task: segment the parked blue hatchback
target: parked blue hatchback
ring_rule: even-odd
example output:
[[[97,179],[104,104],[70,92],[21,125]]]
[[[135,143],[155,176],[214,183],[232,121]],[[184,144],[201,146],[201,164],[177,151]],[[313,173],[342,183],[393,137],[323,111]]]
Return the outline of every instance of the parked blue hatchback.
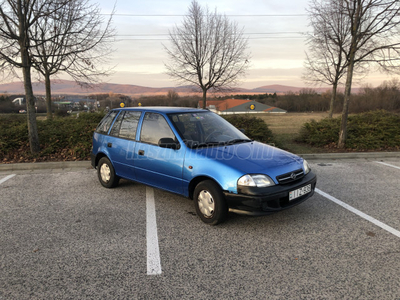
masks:
[[[229,211],[251,214],[266,214],[295,206],[313,195],[316,183],[316,177],[305,160],[295,155],[271,146],[252,140],[220,116],[207,110],[188,108],[164,107],[140,107],[115,109],[110,111],[99,124],[93,136],[93,149],[91,155],[91,164],[97,170],[100,183],[107,188],[115,187],[121,177],[188,197],[194,200],[195,208],[198,215],[205,223],[215,225],[224,221],[227,217]]]

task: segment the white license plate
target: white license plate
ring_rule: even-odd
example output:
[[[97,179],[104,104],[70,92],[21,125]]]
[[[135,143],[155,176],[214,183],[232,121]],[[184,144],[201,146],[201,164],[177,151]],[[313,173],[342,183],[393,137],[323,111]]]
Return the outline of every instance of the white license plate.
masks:
[[[306,194],[311,192],[311,184],[308,185],[303,187],[296,190],[290,192],[289,195],[289,201],[293,200]]]

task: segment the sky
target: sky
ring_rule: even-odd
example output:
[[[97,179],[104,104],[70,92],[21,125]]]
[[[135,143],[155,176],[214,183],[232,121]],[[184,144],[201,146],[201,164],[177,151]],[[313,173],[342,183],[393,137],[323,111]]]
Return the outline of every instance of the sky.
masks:
[[[248,39],[249,50],[251,54],[250,67],[246,75],[242,79],[239,87],[246,88],[254,88],[266,85],[278,84],[302,87],[307,85],[301,78],[306,49],[304,34],[309,31],[307,14],[308,0],[198,0],[199,4],[226,15],[244,29],[245,35]],[[152,87],[169,87],[178,86],[177,82],[166,74],[165,64],[168,60],[164,46],[169,46],[168,33],[175,25],[179,26],[188,10],[191,0],[117,0],[116,9],[113,19],[113,24],[116,29],[116,41],[113,47],[115,50],[111,58],[111,64],[115,66],[114,73],[105,80],[110,83],[128,84]],[[391,79],[387,75],[372,72],[357,85],[368,84],[376,87],[385,80]],[[105,17],[110,14],[115,3],[109,0],[99,0],[98,3]]]

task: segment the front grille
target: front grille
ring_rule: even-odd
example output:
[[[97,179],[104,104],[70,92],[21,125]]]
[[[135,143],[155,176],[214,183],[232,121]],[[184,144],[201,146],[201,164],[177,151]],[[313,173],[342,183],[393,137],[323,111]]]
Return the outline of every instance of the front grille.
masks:
[[[302,178],[303,176],[304,178],[304,173],[302,169],[300,169],[281,175],[277,176],[276,178],[280,184],[285,184],[293,182]]]

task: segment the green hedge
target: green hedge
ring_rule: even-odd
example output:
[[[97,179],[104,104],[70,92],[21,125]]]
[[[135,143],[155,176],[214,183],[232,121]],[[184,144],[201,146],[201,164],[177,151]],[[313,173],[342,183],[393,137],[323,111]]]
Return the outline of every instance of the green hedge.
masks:
[[[94,130],[104,115],[103,113],[81,113],[78,118],[73,116],[62,118],[55,118],[52,120],[47,120],[37,121],[39,139],[41,151],[35,158],[30,153],[28,138],[28,132],[26,120],[26,115],[23,119],[20,115],[4,116],[0,117],[0,125],[2,129],[0,133],[0,161],[4,161],[5,157],[9,161],[22,161],[25,159],[32,159],[49,158],[65,160],[86,159],[90,158],[90,151],[92,144],[92,137]]]
[[[348,117],[348,131],[346,143],[346,148],[356,150],[400,150],[400,115],[382,110],[377,110]],[[336,147],[338,142],[341,118],[340,117],[332,119],[327,118],[318,122],[314,121],[303,124],[298,141],[319,147]]]

